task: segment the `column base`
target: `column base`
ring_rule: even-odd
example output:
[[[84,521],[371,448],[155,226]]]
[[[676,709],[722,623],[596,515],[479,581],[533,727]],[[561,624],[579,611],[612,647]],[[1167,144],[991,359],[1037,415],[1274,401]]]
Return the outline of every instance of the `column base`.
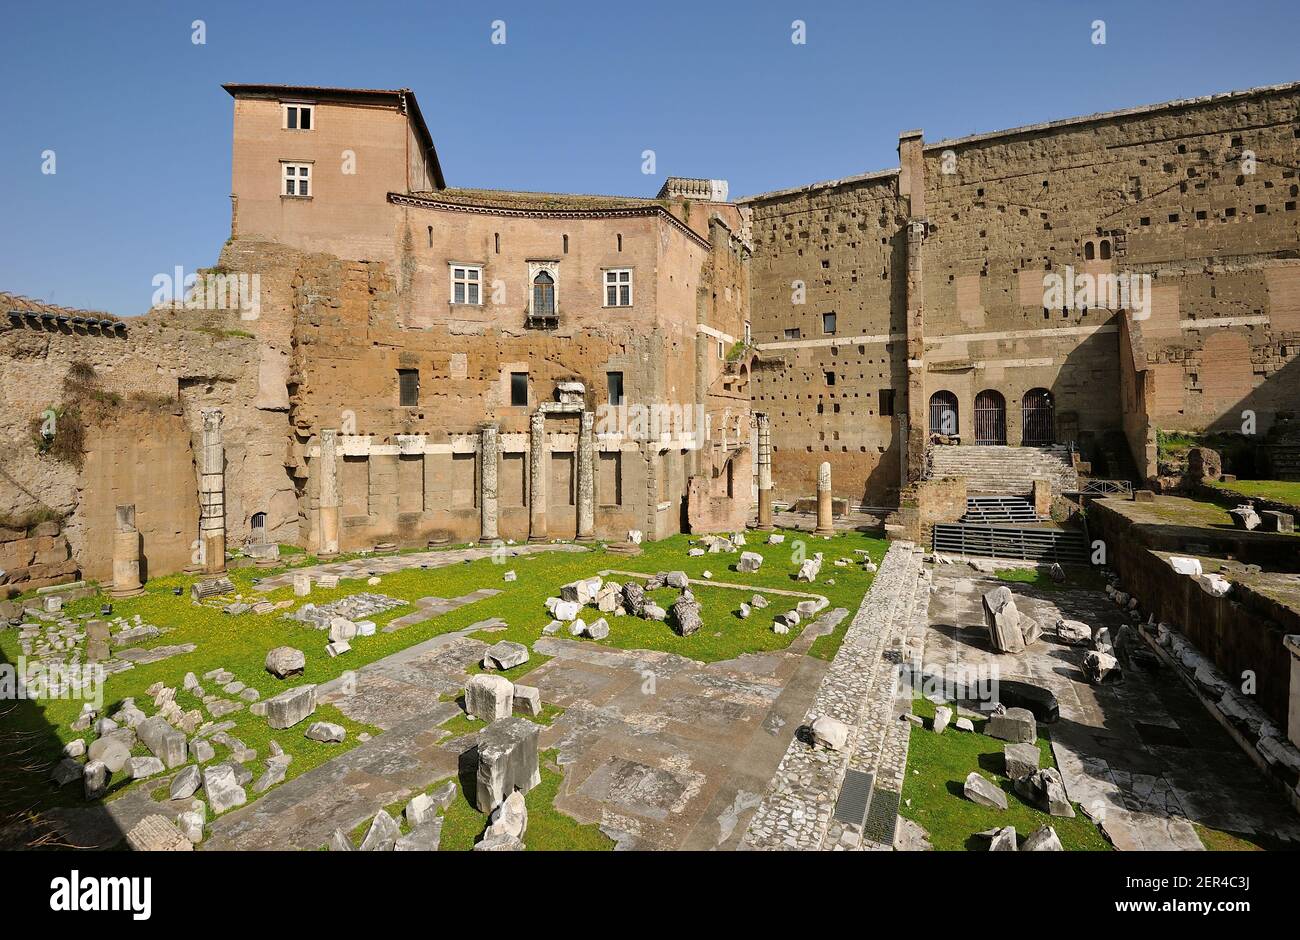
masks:
[[[108,596],[114,599],[125,599],[140,596],[146,593],[143,586],[132,588],[111,588],[106,592]]]
[[[529,535],[527,539],[528,543],[533,543],[546,542],[550,540],[549,535]]]

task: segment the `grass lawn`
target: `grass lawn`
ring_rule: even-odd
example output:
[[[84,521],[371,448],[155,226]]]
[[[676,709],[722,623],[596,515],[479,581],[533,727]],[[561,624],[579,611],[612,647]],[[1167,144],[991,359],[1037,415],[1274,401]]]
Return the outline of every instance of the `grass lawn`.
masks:
[[[986,720],[974,719],[976,733],[958,731],[952,725],[939,736],[929,730],[936,706],[920,697],[913,702],[914,713],[926,719],[926,728],[912,728],[900,814],[922,826],[929,834],[929,840],[936,850],[987,850],[989,841],[976,833],[1013,824],[1020,842],[1043,825],[1053,826],[1065,850],[1105,851],[1112,848],[1095,826],[1076,808],[1075,818],[1055,818],[1023,801],[1015,792],[1011,780],[1004,776],[1003,741],[979,733]],[[970,771],[977,771],[1007,792],[1007,811],[979,805],[963,797],[963,784]],[[1055,766],[1048,738],[1044,736],[1040,725],[1040,767]]]
[[[1053,581],[1047,567],[1031,568],[999,569],[996,575],[998,579],[1009,583],[1029,585],[1045,591],[1078,590],[1101,590],[1104,585],[1104,579],[1092,568],[1085,566],[1065,566],[1064,570],[1066,574],[1066,581],[1059,583]]]
[[[102,714],[112,714],[124,698],[133,696],[148,715],[156,710],[144,690],[157,681],[178,688],[178,703],[187,710],[201,704],[179,688],[186,671],[194,672],[209,691],[217,691],[202,674],[222,666],[266,698],[299,683],[322,683],[420,642],[495,617],[509,624],[505,630],[476,634],[490,643],[505,638],[532,646],[550,619],[543,602],[565,583],[607,569],[646,572],[683,570],[694,579],[711,570],[714,580],[745,584],[744,591],[709,585],[692,586],[702,607],[704,627],[691,637],[678,637],[667,624],[630,617],[607,617],[611,632],[600,644],[625,649],[662,650],[706,662],[733,658],[747,652],[783,649],[797,637],[802,627],[784,636],[771,632],[772,617],[793,607],[798,598],[767,594],[772,605],[743,621],[734,611],[755,593],[788,590],[826,595],[833,605],[855,611],[873,578],[858,565],[836,569],[834,560],[864,548],[879,563],[887,545],[853,532],[825,539],[788,531],[784,544],[768,545],[764,534],[750,532],[748,549],[766,557],[760,572],[742,575],[732,570],[740,553],[687,557],[690,537],[682,535],[643,545],[643,554],[635,557],[606,552],[600,545],[586,552],[554,552],[510,557],[503,566],[487,558],[437,569],[414,568],[383,576],[380,585],[368,586],[364,579],[343,579],[335,590],[314,586],[308,601],[320,605],[355,593],[374,592],[411,601],[427,596],[456,597],[487,587],[502,593],[392,633],[382,633],[384,624],[413,610],[405,605],[372,617],[381,632],[353,641],[352,652],[333,660],[325,653],[326,633],[283,616],[289,610],[228,616],[218,608],[192,605],[187,592],[196,577],[180,574],[151,580],[141,597],[113,601],[114,617],[136,616],[167,631],[139,646],[195,643],[197,650],[108,677]],[[22,701],[0,714],[0,824],[13,811],[84,802],[78,785],[57,790],[47,782],[41,765],[56,760],[64,743],[79,736],[68,728],[81,709],[81,701],[65,700]],[[338,722],[349,731],[342,744],[321,744],[302,737],[308,723],[277,733],[244,708],[222,719],[236,722],[230,733],[259,752],[254,771],[259,774],[272,737],[293,757],[286,781],[355,746],[360,731],[377,732],[347,719],[336,709],[321,707],[313,718]],[[262,594],[253,590],[253,581],[315,561],[303,552],[285,551],[287,566],[277,569],[237,568],[228,575],[245,598],[298,601],[289,586]],[[264,670],[265,653],[279,645],[295,646],[307,654],[304,676],[284,683]],[[827,556],[820,580],[814,585],[795,583],[796,559],[818,551]],[[0,659],[15,664],[21,652],[17,630],[0,631]],[[108,598],[98,595],[66,604],[66,616],[94,615]],[[851,617],[833,635],[816,640],[812,653],[832,658]],[[523,677],[547,658],[534,651],[528,662],[505,673],[512,681]],[[118,775],[108,799],[138,784]],[[590,607],[582,613],[588,622],[602,615]],[[518,572],[516,581],[503,581],[507,569]],[[227,752],[218,745],[217,760],[225,760]],[[676,599],[670,590],[657,600]]]
[[[1300,481],[1258,480],[1238,480],[1230,482],[1218,482],[1211,484],[1221,491],[1246,497],[1266,499],[1288,504],[1300,511]]]

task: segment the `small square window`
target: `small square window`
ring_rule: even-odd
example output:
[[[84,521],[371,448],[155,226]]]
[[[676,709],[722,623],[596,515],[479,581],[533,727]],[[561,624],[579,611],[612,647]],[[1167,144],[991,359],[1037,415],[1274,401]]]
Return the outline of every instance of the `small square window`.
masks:
[[[604,271],[605,307],[624,307],[632,305],[632,271],[628,269],[613,269]]]
[[[836,315],[834,312],[822,313],[823,332],[826,334],[834,334],[836,331]]]
[[[311,164],[304,164],[283,163],[282,168],[282,196],[311,197]]]
[[[454,304],[480,305],[481,299],[482,268],[478,266],[460,265],[452,264],[450,268],[451,293],[450,302]]]
[[[784,336],[786,340],[800,340],[801,332],[799,328],[790,328],[784,330]]]
[[[528,372],[511,372],[511,405],[515,407],[526,407],[528,403]]]
[[[419,406],[419,374],[417,369],[398,369],[399,387],[399,404],[403,407]]]
[[[284,104],[284,129],[311,131],[314,121],[314,106],[305,104]]]

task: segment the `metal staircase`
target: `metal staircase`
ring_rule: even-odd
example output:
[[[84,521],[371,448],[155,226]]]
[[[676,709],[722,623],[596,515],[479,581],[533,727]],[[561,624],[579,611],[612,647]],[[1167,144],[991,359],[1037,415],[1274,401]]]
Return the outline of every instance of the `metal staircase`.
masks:
[[[1065,564],[1086,564],[1088,560],[1086,541],[1078,531],[1044,527],[981,524],[961,522],[957,523],[937,523],[933,525],[932,551],[946,554]]]
[[[1038,516],[1028,501],[1022,497],[1008,496],[977,496],[967,498],[966,512],[961,521],[962,523],[993,525],[1008,523],[1030,523],[1044,521],[1043,517]]]

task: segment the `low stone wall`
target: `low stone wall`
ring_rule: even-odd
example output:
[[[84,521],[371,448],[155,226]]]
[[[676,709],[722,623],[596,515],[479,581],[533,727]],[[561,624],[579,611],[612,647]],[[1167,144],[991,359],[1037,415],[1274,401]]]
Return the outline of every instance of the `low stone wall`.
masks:
[[[0,599],[45,586],[69,582],[76,579],[78,564],[72,559],[68,541],[58,521],[48,521],[21,529],[0,527],[0,571]]]
[[[1227,597],[1215,597],[1205,592],[1191,577],[1175,573],[1166,560],[1170,553],[1185,553],[1187,540],[1199,541],[1203,530],[1177,526],[1156,527],[1136,524],[1120,512],[1095,502],[1088,512],[1091,535],[1106,542],[1109,566],[1119,573],[1126,592],[1138,598],[1142,612],[1175,627],[1231,681],[1241,685],[1248,670],[1255,675],[1255,700],[1280,727],[1287,727],[1290,689],[1290,655],[1283,643],[1284,635],[1300,633],[1300,610],[1286,606],[1237,579]],[[1160,528],[1175,530],[1166,536],[1159,533]],[[1226,538],[1235,535],[1229,530],[1224,530]]]
[[[1094,500],[1088,507],[1088,525],[1092,538],[1106,540],[1110,552],[1135,547],[1192,554],[1194,546],[1202,546],[1204,554],[1233,558],[1244,564],[1258,564],[1271,570],[1300,573],[1300,543],[1295,536],[1194,525],[1179,525],[1176,520],[1148,521],[1141,516],[1145,504],[1114,498]]]

